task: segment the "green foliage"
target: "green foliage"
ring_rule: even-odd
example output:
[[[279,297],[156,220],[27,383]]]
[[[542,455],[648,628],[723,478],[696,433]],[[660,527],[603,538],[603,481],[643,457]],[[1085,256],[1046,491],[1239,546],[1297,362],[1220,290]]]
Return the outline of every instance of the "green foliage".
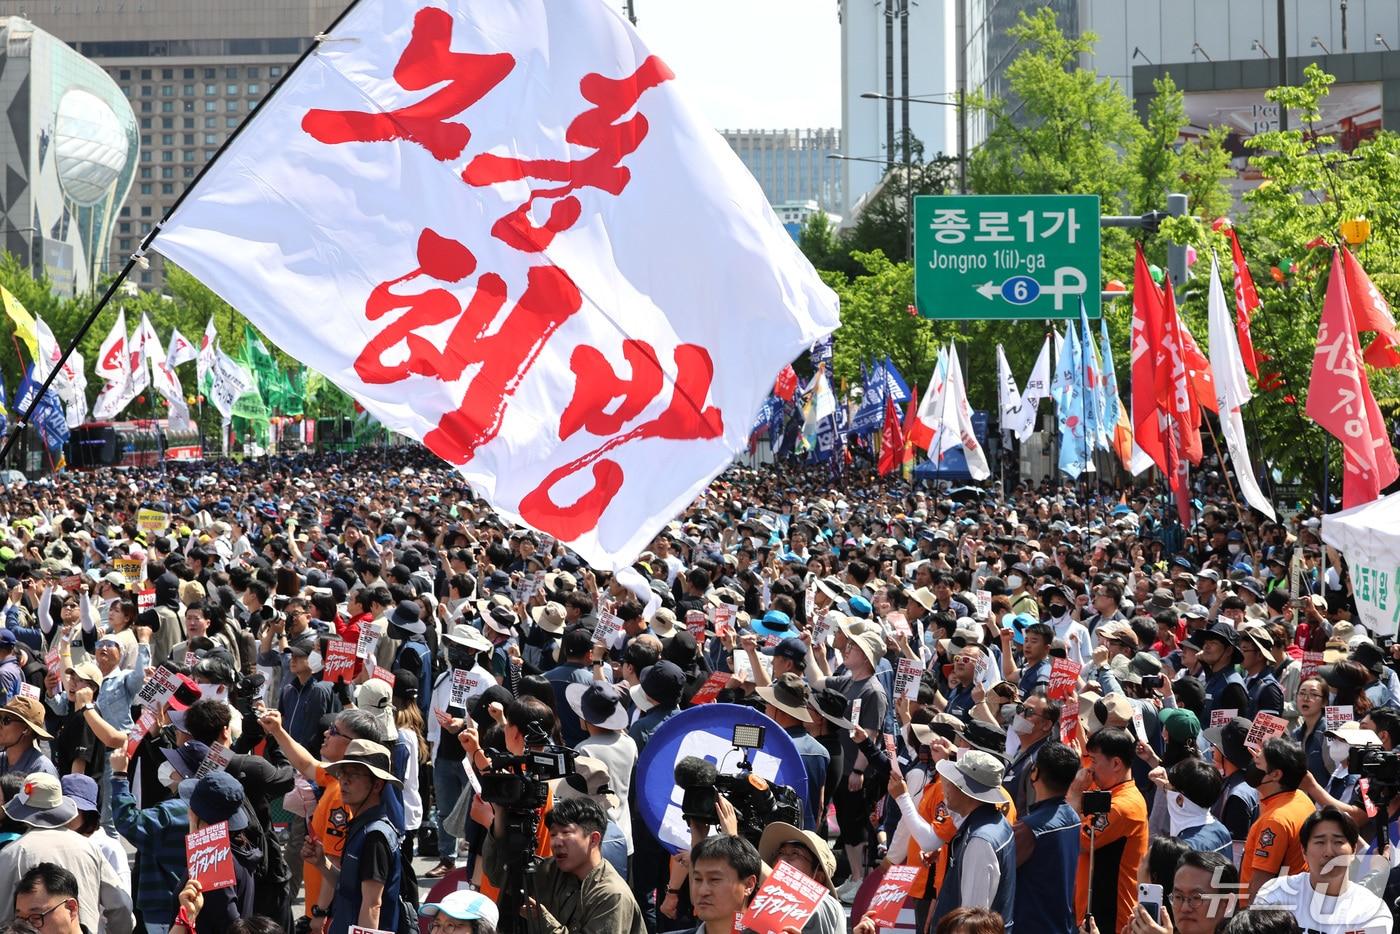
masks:
[[[856,252],[853,257],[864,273],[848,280],[843,274],[827,271],[822,273],[823,278],[837,293],[841,301],[842,327],[837,331],[834,349],[833,366],[837,382],[859,383],[861,364],[881,359],[887,354],[907,378],[924,381],[932,371],[939,340],[946,339],[950,326],[909,315],[906,308],[913,303],[913,273],[911,264],[892,262],[882,251]]]
[[[1227,214],[1231,206],[1230,193],[1223,183],[1232,174],[1229,152],[1224,149],[1227,128],[1217,127],[1198,140],[1179,143],[1180,130],[1187,124],[1183,95],[1169,75],[1153,82],[1154,96],[1149,104],[1145,128],[1129,152],[1128,161],[1132,174],[1127,203],[1133,213],[1140,214],[1164,208],[1166,194],[1174,192],[1186,193],[1193,216],[1211,219]]]

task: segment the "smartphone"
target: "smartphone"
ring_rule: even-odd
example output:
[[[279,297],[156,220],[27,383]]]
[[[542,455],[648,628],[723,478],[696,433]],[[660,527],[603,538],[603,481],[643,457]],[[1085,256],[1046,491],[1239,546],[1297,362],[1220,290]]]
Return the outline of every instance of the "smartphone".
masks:
[[[1149,883],[1139,883],[1138,888],[1139,904],[1148,914],[1154,923],[1159,923],[1163,901],[1163,891],[1161,885]]]
[[[1083,793],[1082,800],[1082,805],[1085,815],[1106,814],[1111,810],[1112,802],[1111,793],[1107,791],[1091,791]]]

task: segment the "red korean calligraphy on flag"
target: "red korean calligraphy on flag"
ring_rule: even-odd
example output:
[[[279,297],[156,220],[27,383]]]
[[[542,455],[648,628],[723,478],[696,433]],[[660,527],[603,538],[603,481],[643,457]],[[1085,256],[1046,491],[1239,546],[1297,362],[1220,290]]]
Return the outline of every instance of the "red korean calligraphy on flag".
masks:
[[[1181,454],[1192,464],[1199,464],[1203,454],[1200,430],[1201,418],[1196,380],[1192,378],[1188,361],[1187,338],[1184,333],[1171,282],[1167,278],[1164,291],[1163,339],[1159,349],[1156,372],[1158,392],[1167,403],[1167,410]]]
[[[1321,317],[1305,413],[1341,442],[1344,453],[1343,508],[1349,508],[1378,499],[1381,490],[1394,481],[1400,473],[1385,421],[1372,394],[1362,361],[1341,251],[1335,251]]]
[[[1376,337],[1364,352],[1363,358],[1367,364],[1379,368],[1400,367],[1400,338],[1389,304],[1352,253],[1344,247],[1342,251],[1348,293],[1358,331],[1375,331]]]
[[[866,910],[864,917],[872,919],[877,927],[893,927],[906,901],[913,882],[921,867],[909,865],[892,865],[885,870]]]
[[[738,929],[765,934],[779,934],[788,927],[801,929],[814,912],[817,905],[828,891],[827,887],[801,872],[785,861],[780,861],[754,895],[738,921]]]
[[[775,381],[773,392],[780,399],[786,402],[791,402],[795,396],[798,385],[798,377],[793,367],[788,363],[779,373]]]
[[[1156,361],[1162,338],[1161,329],[1164,313],[1161,307],[1161,295],[1151,277],[1140,243],[1136,248],[1133,288],[1133,310],[1131,336],[1131,384],[1132,424],[1135,443],[1164,474],[1168,469],[1160,406],[1157,393]]]
[[[902,464],[904,457],[904,435],[897,409],[891,394],[886,394],[884,418],[878,467],[879,476],[885,476],[892,472]]]
[[[566,542],[597,568],[624,567],[695,493],[746,447],[753,418],[784,365],[837,327],[837,302],[778,222],[753,177],[684,97],[670,68],[646,48],[627,22],[600,0],[359,0],[269,97],[163,225],[151,245],[211,286],[293,357],[327,375],[388,428],[416,438],[459,470],[500,512]]]
[[[228,825],[226,821],[199,829],[186,835],[188,879],[199,882],[204,893],[235,886],[236,882]]]
[[[1230,242],[1234,274],[1234,289],[1236,304],[1235,324],[1239,347],[1245,367],[1257,381],[1260,377],[1250,330],[1250,324],[1254,312],[1260,305],[1258,294],[1236,233],[1231,225],[1224,228]]]

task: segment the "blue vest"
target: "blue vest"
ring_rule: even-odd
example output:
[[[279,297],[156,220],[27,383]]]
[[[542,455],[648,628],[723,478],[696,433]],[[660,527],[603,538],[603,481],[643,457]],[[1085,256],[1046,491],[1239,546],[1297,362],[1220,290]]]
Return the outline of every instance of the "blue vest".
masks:
[[[1192,850],[1200,852],[1214,852],[1229,859],[1233,856],[1233,843],[1230,832],[1219,820],[1213,822],[1185,829],[1178,835],[1180,840],[1188,844]]]
[[[1006,920],[1005,930],[1011,932],[1014,921],[1012,911],[1015,895],[1017,869],[1012,828],[993,804],[981,804],[964,821],[949,846],[948,868],[932,914],[933,926],[948,912],[962,905],[961,876],[963,869],[962,857],[969,840],[976,838],[986,840],[994,852],[1000,871],[1000,881],[988,907]],[[969,872],[981,872],[984,867],[976,865],[967,867]]]
[[[1226,689],[1231,684],[1238,684],[1241,688],[1245,688],[1245,681],[1234,667],[1227,667],[1223,671],[1212,674],[1205,680],[1205,713],[1207,717],[1214,711]],[[1247,716],[1247,710],[1240,709],[1236,715],[1242,717]],[[1246,698],[1249,696],[1245,691]]]
[[[1076,873],[1079,858],[1081,823],[1079,815],[1060,796],[1035,803],[1020,821],[1036,836],[1032,855],[1018,869],[1013,916],[1018,934],[1071,934],[1076,931],[1074,900]]]
[[[342,857],[342,869],[333,898],[328,934],[346,934],[350,926],[357,924],[362,900],[359,861],[368,836],[373,833],[382,835],[388,842],[390,854],[389,875],[384,886],[377,929],[393,931],[398,929],[400,909],[401,860],[398,855],[402,836],[392,827],[380,804],[352,821]]]
[[[394,668],[408,670],[418,678],[420,688],[418,702],[422,715],[428,720],[431,703],[431,690],[421,690],[421,686],[431,684],[432,680],[432,668],[430,651],[426,643],[416,640],[404,642],[394,662]],[[412,665],[405,656],[413,656]]]

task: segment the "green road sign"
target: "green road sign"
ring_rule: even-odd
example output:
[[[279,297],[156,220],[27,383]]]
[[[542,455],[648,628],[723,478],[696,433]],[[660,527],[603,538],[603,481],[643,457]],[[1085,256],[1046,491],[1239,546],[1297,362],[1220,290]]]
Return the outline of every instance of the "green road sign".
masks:
[[[915,302],[920,316],[937,319],[1031,319],[1078,318],[1081,298],[1091,319],[1100,315],[1100,203],[1097,195],[943,195],[915,197],[914,213]]]

